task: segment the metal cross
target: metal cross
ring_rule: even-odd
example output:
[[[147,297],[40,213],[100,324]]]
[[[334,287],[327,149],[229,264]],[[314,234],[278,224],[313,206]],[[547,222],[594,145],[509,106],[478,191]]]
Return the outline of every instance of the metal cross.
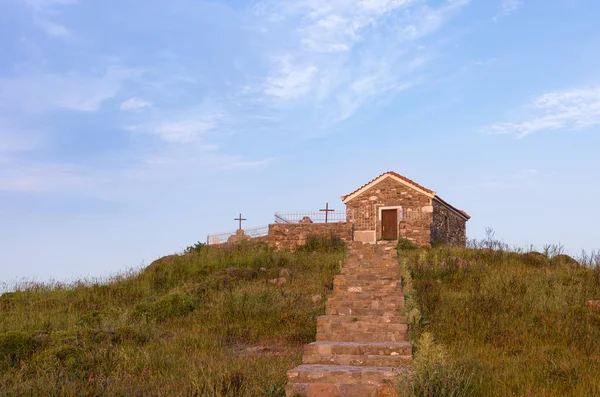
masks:
[[[242,214],[240,212],[239,217],[240,218],[234,218],[234,220],[239,221],[239,229],[237,230],[241,230],[242,228],[242,221],[246,221],[247,220],[246,218],[242,218]]]
[[[329,209],[328,203],[326,203],[326,207],[325,209],[321,209],[318,211],[325,212],[325,223],[328,223],[328,214],[329,212],[333,212],[336,210],[332,209]]]

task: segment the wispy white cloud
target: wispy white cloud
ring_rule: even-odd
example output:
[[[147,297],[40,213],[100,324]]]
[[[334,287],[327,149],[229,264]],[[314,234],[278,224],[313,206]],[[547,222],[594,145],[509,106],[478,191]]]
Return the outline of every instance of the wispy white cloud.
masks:
[[[29,6],[37,10],[43,10],[55,6],[60,6],[76,4],[79,0],[25,0],[25,3]]]
[[[50,36],[58,38],[66,38],[71,36],[71,31],[64,25],[53,20],[56,18],[59,13],[59,7],[76,4],[79,0],[25,0],[25,4],[33,10],[34,20],[38,27]]]
[[[402,9],[419,2],[412,0],[363,0],[359,1],[339,0],[325,2],[317,0],[295,0],[286,2],[263,1],[258,8],[261,13],[268,16],[272,19],[278,20],[282,18],[289,21],[298,21],[297,30],[300,35],[300,42],[306,50],[321,52],[342,52],[350,50],[354,44],[362,39],[366,30],[375,25],[388,15],[398,10]]]
[[[538,97],[523,111],[529,115],[518,121],[497,123],[484,128],[484,132],[495,134],[510,134],[520,139],[537,132],[556,130],[581,130],[600,125],[600,88],[596,87],[549,92]]]
[[[280,61],[281,65],[281,70],[266,78],[265,87],[264,91],[268,95],[284,99],[294,99],[304,96],[312,90],[318,70],[315,66],[302,66],[294,65],[287,58]]]
[[[143,109],[152,107],[152,103],[149,101],[142,98],[139,98],[135,97],[124,101],[121,103],[120,108],[123,111],[138,111]]]
[[[159,110],[151,116],[143,116],[138,123],[127,126],[129,130],[139,133],[153,135],[165,142],[175,144],[185,144],[195,142],[203,142],[206,134],[214,130],[219,126],[225,115],[219,106],[207,102],[184,111],[172,112]]]
[[[71,32],[64,26],[59,24],[43,18],[37,19],[37,23],[48,35],[52,36],[65,38],[71,35]]]
[[[476,68],[481,68],[489,65],[492,64],[497,61],[497,58],[489,58],[487,59],[478,59],[470,62],[460,67],[460,71],[462,72],[466,72]]]
[[[85,187],[90,185],[90,181],[78,166],[66,165],[36,163],[24,165],[13,164],[0,170],[0,191],[22,192],[33,193],[62,192],[76,190],[85,190]]]
[[[138,75],[138,71],[110,68],[102,75],[92,75],[77,73],[56,74],[37,70],[25,70],[15,76],[0,78],[0,106],[20,112],[43,112],[60,109],[88,112],[97,111],[105,101],[116,96],[125,81]]]
[[[121,98],[111,109],[120,111],[121,127],[133,136],[129,157],[111,171],[107,180],[123,180],[123,191],[133,179],[152,181],[163,175],[166,181],[202,167],[221,170],[267,166],[274,160],[270,157],[257,159],[229,153],[215,137],[260,128],[266,123],[277,123],[286,118],[298,117],[313,127],[346,120],[364,106],[413,87],[425,81],[424,70],[436,56],[436,40],[420,41],[437,33],[468,0],[444,0],[432,2],[425,0],[334,0],[326,3],[319,0],[260,1],[248,24],[265,30],[269,36],[283,38],[266,44],[256,56],[261,66],[246,72],[248,76],[227,83],[226,91],[212,85],[194,68],[179,68],[187,59],[166,61],[162,70],[154,66],[143,75],[138,71],[116,67],[113,60],[103,69],[96,67],[94,72],[79,71],[49,72],[36,68],[20,69],[15,75],[0,77],[0,108],[27,117],[63,110],[95,113],[110,99]],[[67,189],[88,188],[85,181],[102,179],[103,175],[61,164],[43,166],[27,163],[27,167],[13,168],[13,173],[0,176],[0,189],[44,191],[55,185]],[[77,2],[68,0],[26,0],[47,33],[59,37],[75,36],[67,27],[56,22],[61,7]],[[185,84],[179,79],[173,79],[173,71],[185,76]]]
[[[296,0],[283,2],[267,1],[260,2],[256,9],[257,14],[264,19],[263,27],[271,32],[283,27],[289,38],[280,50],[275,50],[268,73],[265,77],[262,92],[266,100],[278,107],[285,106],[287,102],[301,100],[303,105],[315,108],[325,122],[340,122],[350,117],[365,104],[386,95],[413,87],[423,81],[420,74],[434,56],[431,50],[420,45],[420,39],[430,36],[441,29],[456,11],[468,4],[470,0],[448,0],[437,6],[431,6],[420,0],[363,0],[359,1],[339,0],[324,2],[317,0]]]
[[[171,121],[163,122],[150,127],[147,131],[158,136],[162,139],[168,142],[172,142],[185,143],[199,140],[202,135],[212,130],[216,127],[216,123],[210,117],[205,119],[195,120]]]
[[[523,1],[517,0],[502,0],[498,14],[492,20],[496,21],[503,17],[509,16],[511,14],[523,6]]]

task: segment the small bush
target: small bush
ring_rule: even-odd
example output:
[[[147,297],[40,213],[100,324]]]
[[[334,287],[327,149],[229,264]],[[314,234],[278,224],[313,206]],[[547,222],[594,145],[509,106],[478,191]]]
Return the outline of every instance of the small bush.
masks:
[[[424,332],[417,344],[417,351],[409,373],[400,378],[399,385],[399,394],[403,396],[436,397],[443,397],[450,396],[455,397],[470,396],[474,395],[474,374],[467,369],[456,364],[448,355],[443,346],[436,344],[430,333]]]
[[[565,254],[560,254],[553,257],[552,256],[551,262],[553,265],[557,266],[561,265],[573,267],[575,268],[580,266],[579,262],[570,256]]]
[[[51,358],[55,359],[59,365],[65,368],[70,369],[74,369],[80,365],[82,360],[83,354],[82,349],[76,346],[72,345],[62,345],[53,348],[49,350],[47,355]]]
[[[551,265],[549,257],[548,256],[539,252],[532,251],[524,254],[522,254],[522,261],[526,264],[533,267],[543,267]]]
[[[397,248],[399,251],[402,250],[413,250],[417,248],[410,240],[403,238],[399,238],[398,241]]]
[[[14,293],[8,293],[8,292],[1,295],[0,296],[0,312],[4,311],[8,311],[14,308],[15,306],[15,298],[16,294]]]
[[[33,336],[24,332],[12,331],[0,335],[0,360],[6,360],[11,365],[18,365],[20,361],[32,355],[39,346],[40,346],[41,342]]]
[[[206,243],[198,242],[191,246],[188,246],[184,251],[184,253],[198,253],[202,251],[208,247]]]

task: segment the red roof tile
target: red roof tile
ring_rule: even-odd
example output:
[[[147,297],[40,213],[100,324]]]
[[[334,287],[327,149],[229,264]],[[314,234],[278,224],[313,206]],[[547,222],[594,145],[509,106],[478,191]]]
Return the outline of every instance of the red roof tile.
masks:
[[[435,192],[422,186],[408,178],[405,177],[397,173],[392,171],[388,171],[378,176],[369,182],[352,192],[344,196],[342,196],[342,200],[344,200],[348,197],[354,194],[367,186],[383,176],[389,174],[401,179],[409,184],[430,194],[435,194]]]
[[[343,201],[348,197],[356,193],[372,183],[378,179],[385,175],[391,175],[398,178],[419,189],[434,196],[437,199],[443,204],[455,211],[459,213],[468,219],[471,217],[465,212],[451,205],[439,197],[435,192],[420,185],[412,180],[392,171],[388,171],[380,175],[375,178],[354,191],[342,197]]]

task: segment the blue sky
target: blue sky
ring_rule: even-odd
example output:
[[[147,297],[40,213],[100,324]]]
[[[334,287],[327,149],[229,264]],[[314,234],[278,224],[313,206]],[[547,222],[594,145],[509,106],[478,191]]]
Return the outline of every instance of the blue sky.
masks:
[[[571,253],[600,248],[600,212],[595,204],[600,192],[600,33],[597,23],[600,3],[592,0],[350,0],[224,1],[176,0],[167,1],[2,0],[0,12],[0,281],[104,276],[142,265],[205,238],[208,233],[235,229],[234,217],[242,211],[251,227],[270,223],[274,211],[318,210],[327,200],[333,208],[342,208],[340,197],[387,170],[394,170],[437,192],[441,197],[471,214],[468,237],[482,237],[488,225],[508,243],[523,246],[562,242]]]

